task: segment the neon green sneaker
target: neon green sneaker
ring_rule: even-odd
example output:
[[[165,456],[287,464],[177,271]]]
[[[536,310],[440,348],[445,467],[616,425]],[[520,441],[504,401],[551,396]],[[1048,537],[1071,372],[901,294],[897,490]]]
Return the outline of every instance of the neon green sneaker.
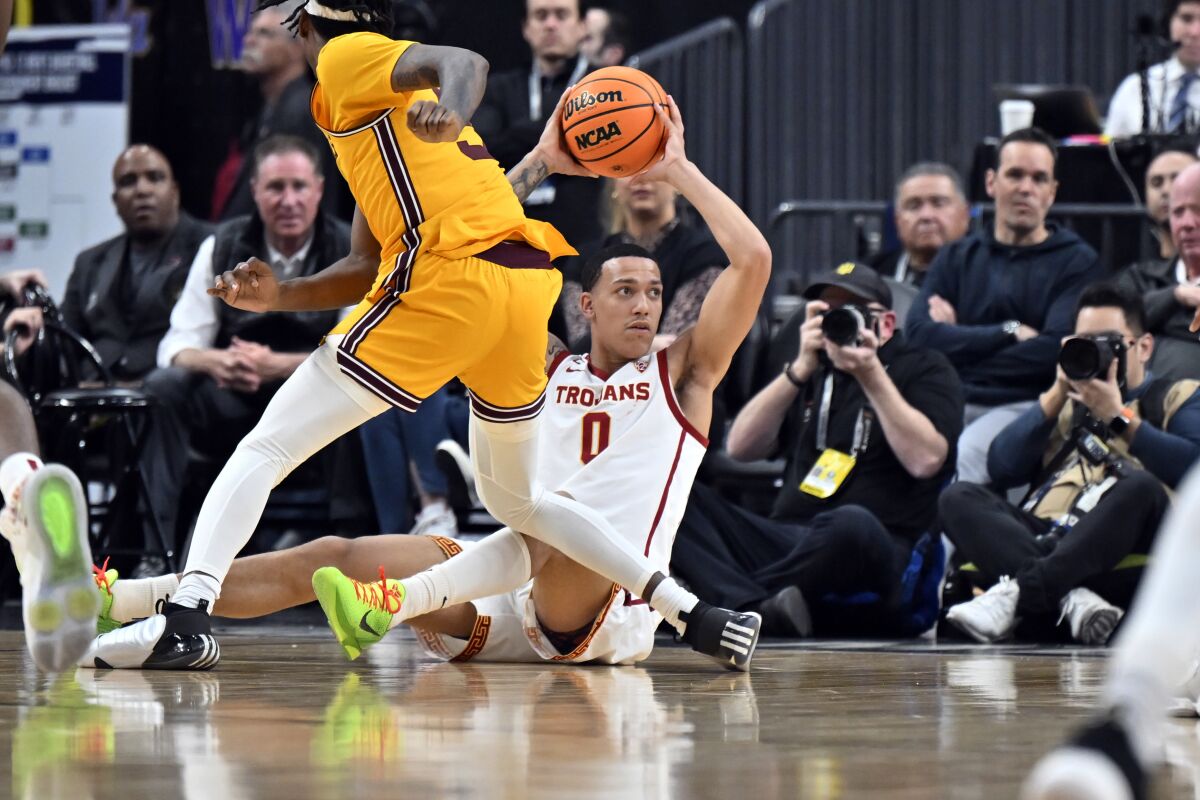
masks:
[[[335,567],[323,567],[313,573],[312,582],[315,594],[337,639],[350,660],[358,658],[363,649],[379,641],[388,631],[392,618],[400,609],[404,599],[404,588],[400,582],[387,580],[381,566],[379,583],[362,583],[346,576]]]
[[[93,577],[101,599],[101,606],[96,625],[97,634],[102,635],[122,627],[122,623],[117,621],[111,617],[111,610],[114,600],[112,589],[119,578],[118,571],[114,569],[107,570],[108,558],[100,567],[93,566]]]

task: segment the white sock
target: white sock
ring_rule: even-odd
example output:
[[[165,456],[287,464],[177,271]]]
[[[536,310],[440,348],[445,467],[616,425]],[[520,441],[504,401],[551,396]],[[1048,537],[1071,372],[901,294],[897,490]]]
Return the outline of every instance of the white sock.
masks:
[[[208,602],[209,614],[220,593],[221,583],[214,577],[201,572],[189,572],[179,581],[178,590],[171,600],[174,604],[198,609],[201,599]]]
[[[1151,562],[1115,642],[1103,696],[1106,707],[1113,708],[1128,725],[1132,746],[1144,764],[1151,764],[1161,756],[1160,747],[1169,699],[1187,680],[1191,666],[1200,650],[1200,594],[1195,587],[1196,575],[1200,573],[1200,531],[1194,522],[1200,515],[1200,469],[1193,469],[1177,494],[1175,504],[1165,520],[1151,554]]]
[[[37,455],[26,452],[18,452],[10,455],[0,464],[0,492],[3,496],[6,506],[14,507],[18,498],[18,490],[29,475],[43,466],[43,462]]]
[[[120,579],[112,586],[113,602],[110,612],[112,619],[121,622],[127,622],[148,617],[156,613],[158,601],[175,597],[181,581],[173,573],[152,578],[142,579]]]
[[[681,630],[680,612],[694,608],[699,599],[668,579],[647,599],[643,594],[648,582],[660,570],[595,510],[573,499],[547,491],[536,481],[538,420],[510,423],[485,422],[472,414],[470,421],[471,452],[479,493],[489,511],[510,526],[553,547],[572,560],[642,597],[672,625]]]
[[[437,610],[484,597],[512,591],[527,582],[531,576],[531,563],[528,549],[522,537],[506,528],[486,537],[476,545],[445,561],[402,581],[405,588],[405,599],[400,612],[394,615],[389,627],[394,627],[407,620]]]

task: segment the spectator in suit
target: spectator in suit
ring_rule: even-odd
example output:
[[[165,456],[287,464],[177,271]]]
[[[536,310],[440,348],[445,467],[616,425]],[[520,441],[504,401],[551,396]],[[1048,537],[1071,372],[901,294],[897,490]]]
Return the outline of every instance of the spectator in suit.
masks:
[[[531,66],[490,76],[485,95],[471,122],[483,139],[489,151],[506,170],[516,165],[536,144],[555,105],[567,87],[579,81],[591,69],[587,58],[580,53],[580,43],[586,33],[578,0],[526,0],[526,12],[522,27],[523,36],[531,49]],[[597,213],[601,182],[590,178],[555,175],[543,182],[524,203],[527,216],[553,223],[575,247],[601,236]]]
[[[116,380],[138,381],[154,368],[157,348],[168,327],[171,309],[182,290],[190,264],[203,240],[211,233],[211,227],[180,211],[179,192],[170,164],[159,150],[141,143],[128,148],[117,158],[113,170],[113,200],[125,232],[80,253],[70,274],[60,310],[67,325],[92,343]]]
[[[1150,113],[1148,133],[1195,133],[1200,126],[1200,83],[1196,79],[1200,63],[1200,3],[1196,0],[1164,0],[1163,30],[1172,42],[1177,44],[1170,59],[1150,67],[1148,76]],[[1109,108],[1104,132],[1114,138],[1133,136],[1143,132],[1141,75],[1134,73],[1126,76],[1113,95]]]
[[[1183,169],[1197,162],[1198,158],[1193,150],[1172,150],[1163,151],[1150,162],[1145,179],[1145,202],[1149,219],[1151,236],[1153,237],[1161,260],[1173,260],[1177,255],[1171,235],[1169,220],[1169,206],[1171,189],[1175,179]]]

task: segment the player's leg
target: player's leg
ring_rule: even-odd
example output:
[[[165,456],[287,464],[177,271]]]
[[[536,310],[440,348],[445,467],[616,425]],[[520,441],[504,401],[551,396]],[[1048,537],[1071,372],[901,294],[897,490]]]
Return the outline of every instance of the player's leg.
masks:
[[[220,651],[211,634],[208,612],[220,593],[221,583],[235,558],[256,527],[271,490],[298,465],[327,444],[388,407],[383,400],[341,374],[336,362],[333,338],[315,351],[277,391],[254,429],[242,440],[210,489],[201,509],[178,591],[164,607],[167,625],[155,617],[124,629],[125,637],[151,647],[142,666],[146,668],[177,669],[206,669],[216,665]]]
[[[10,385],[0,382],[0,486],[6,504],[0,511],[0,532],[10,543],[22,583],[22,612],[27,646],[37,666],[48,671],[59,671],[73,665],[87,647],[94,632],[99,603],[91,584],[91,558],[87,529],[87,510],[79,480],[70,470],[61,465],[44,466],[37,454],[38,444],[34,419],[23,397]]]
[[[1144,797],[1146,768],[1158,760],[1164,721],[1170,697],[1187,679],[1189,667],[1200,650],[1200,594],[1194,582],[1200,571],[1200,533],[1194,521],[1200,514],[1200,470],[1193,470],[1181,489],[1152,553],[1153,559],[1114,646],[1100,717],[1070,742],[1041,761],[1025,787],[1026,798],[1076,797],[1081,798]]]
[[[487,509],[508,527],[542,541],[574,561],[637,594],[665,617],[695,649],[740,669],[748,665],[758,636],[759,617],[712,608],[656,568],[640,551],[617,532],[600,513],[568,497],[547,491],[537,477],[539,411],[544,400],[545,315],[512,313],[502,344],[460,375],[473,393],[469,440],[479,493]],[[513,584],[500,588],[485,564],[471,552],[405,581],[406,607],[399,612],[403,617],[517,588],[529,577],[512,574]],[[558,296],[558,276],[537,270],[506,270],[476,259],[480,276],[498,281],[490,288],[496,296],[525,293],[508,305],[517,310],[536,306],[527,295],[543,293],[547,310]]]

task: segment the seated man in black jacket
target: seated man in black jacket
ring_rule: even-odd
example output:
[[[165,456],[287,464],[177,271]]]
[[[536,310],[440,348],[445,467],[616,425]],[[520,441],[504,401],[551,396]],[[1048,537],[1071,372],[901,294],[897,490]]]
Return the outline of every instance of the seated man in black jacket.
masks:
[[[909,347],[896,327],[889,288],[871,268],[848,263],[810,284],[804,295],[809,299],[793,361],[740,411],[728,435],[727,450],[734,459],[748,461],[783,453],[788,457],[784,483],[769,520],[740,509],[704,487],[696,485],[676,539],[671,568],[704,600],[764,612],[764,631],[772,635],[806,635],[811,632],[892,635],[905,632],[899,602],[901,579],[917,542],[935,519],[937,495],[953,471],[953,447],[961,427],[962,405],[960,382],[945,357],[931,350]],[[844,628],[836,607],[822,603],[828,595],[850,595],[863,592],[878,594],[884,611],[873,614],[869,630]],[[824,313],[853,305],[866,322],[857,342],[839,346],[821,332]]]
[[[1200,164],[1194,164],[1182,170],[1176,177],[1171,189],[1168,224],[1178,258],[1140,263],[1123,272],[1117,280],[1142,295],[1145,304],[1147,330],[1156,336],[1155,353],[1151,365],[1157,375],[1173,379],[1191,378],[1200,379],[1200,340],[1188,328],[1200,304]]]
[[[186,288],[171,314],[171,327],[158,349],[158,369],[147,378],[146,388],[159,402],[142,458],[159,526],[169,538],[175,529],[177,508],[190,446],[197,446],[207,455],[224,458],[257,421],[275,391],[321,341],[326,331],[336,323],[337,311],[258,314],[236,310],[206,293],[216,276],[257,253],[267,252],[276,274],[289,278],[314,274],[345,255],[349,249],[349,226],[324,214],[320,209],[323,184],[319,155],[310,143],[296,137],[276,136],[263,141],[254,151],[255,171],[252,186],[257,212],[225,222],[201,246],[189,272]],[[160,575],[163,566],[151,559],[144,562],[142,571]]]
[[[489,152],[505,170],[512,168],[536,145],[550,114],[567,88],[581,80],[592,68],[579,48],[586,31],[580,11],[580,0],[525,0],[525,14],[522,24],[522,33],[531,50],[532,62],[529,66],[490,75],[485,95],[470,122],[486,143]],[[523,203],[528,217],[551,222],[575,248],[598,238],[601,233],[597,216],[601,181],[586,177],[554,175],[546,179]]]
[[[211,233],[211,227],[180,211],[178,187],[165,156],[152,146],[135,144],[120,154],[113,168],[113,200],[126,232],[80,253],[69,276],[61,309],[66,325],[92,343],[116,380],[138,381],[154,368],[156,350],[167,329],[172,306],[180,295],[190,265],[202,241]]]
[[[1126,351],[1103,366],[1103,376],[1071,380],[1060,365],[1055,381],[1036,404],[997,435],[989,450],[989,470],[998,489],[1031,484],[1029,498],[1019,509],[982,486],[959,482],[942,494],[940,510],[946,534],[977,569],[986,593],[949,609],[947,619],[979,641],[992,642],[1011,635],[1020,617],[1058,615],[1069,621],[1072,639],[1089,644],[1106,643],[1130,598],[1135,581],[1112,581],[1111,570],[1130,554],[1147,554],[1169,503],[1165,487],[1174,488],[1200,456],[1200,396],[1197,381],[1157,379],[1145,369],[1154,347],[1153,337],[1146,333],[1141,298],[1129,289],[1103,283],[1088,287],[1079,299],[1074,338],[1109,337],[1109,347]],[[1073,350],[1064,350],[1070,368]]]
[[[1048,225],[1045,219],[1056,194],[1055,168],[1057,153],[1054,141],[1038,129],[1023,129],[1005,136],[998,149],[998,166],[987,174],[987,192],[995,199],[995,224],[940,249],[905,322],[912,344],[938,349],[949,357],[963,382],[966,402],[965,429],[958,444],[957,479],[987,484],[986,458],[988,444],[1001,429],[1033,404],[1039,391],[1054,377],[1054,361],[1061,338],[1070,332],[1075,301],[1085,285],[1099,277],[1097,254],[1071,231]]]

